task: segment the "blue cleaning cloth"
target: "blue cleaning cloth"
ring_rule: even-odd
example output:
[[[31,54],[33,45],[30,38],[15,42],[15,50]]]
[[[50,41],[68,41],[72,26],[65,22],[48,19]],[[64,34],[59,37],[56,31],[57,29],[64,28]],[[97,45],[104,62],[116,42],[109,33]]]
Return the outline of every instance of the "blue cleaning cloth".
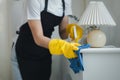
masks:
[[[81,52],[80,53],[81,49],[89,48],[91,46],[89,44],[85,44],[81,46],[78,46],[79,50],[75,51],[75,53],[76,53],[78,57],[77,58],[69,59],[68,59],[70,62],[70,67],[74,72],[75,73],[79,73],[80,71],[84,71],[83,60],[83,56]]]

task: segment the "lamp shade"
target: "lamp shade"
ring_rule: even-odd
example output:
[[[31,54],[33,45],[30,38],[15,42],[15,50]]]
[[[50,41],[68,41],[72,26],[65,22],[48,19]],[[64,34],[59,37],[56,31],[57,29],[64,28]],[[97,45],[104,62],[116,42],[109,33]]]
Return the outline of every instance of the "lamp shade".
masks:
[[[105,25],[112,26],[116,26],[116,24],[109,12],[106,7],[102,1],[91,1],[88,5],[80,19],[78,23],[80,25],[93,26],[94,25],[98,26],[100,25],[107,26]]]

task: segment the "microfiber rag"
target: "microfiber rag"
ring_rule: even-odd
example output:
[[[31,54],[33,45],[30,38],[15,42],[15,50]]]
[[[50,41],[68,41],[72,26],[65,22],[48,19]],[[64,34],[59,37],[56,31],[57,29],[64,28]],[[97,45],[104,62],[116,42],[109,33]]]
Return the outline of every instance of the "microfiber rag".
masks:
[[[89,44],[85,44],[77,47],[80,48],[76,51],[74,52],[76,53],[78,57],[77,58],[69,59],[68,59],[70,62],[70,67],[74,72],[75,73],[79,73],[80,71],[84,71],[83,60],[83,56],[81,52],[79,52],[83,49],[88,48],[91,46]]]

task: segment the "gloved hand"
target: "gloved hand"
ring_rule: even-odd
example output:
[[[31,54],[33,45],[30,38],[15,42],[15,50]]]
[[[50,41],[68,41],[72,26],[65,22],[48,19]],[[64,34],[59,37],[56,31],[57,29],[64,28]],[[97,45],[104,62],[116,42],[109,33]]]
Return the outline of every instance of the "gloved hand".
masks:
[[[84,71],[83,58],[81,51],[83,49],[89,48],[91,46],[88,44],[84,44],[80,46],[77,47],[80,48],[76,51],[74,52],[76,53],[78,57],[77,58],[69,59],[68,59],[70,62],[70,67],[74,72],[75,73],[79,73],[80,71]]]
[[[67,58],[69,59],[77,57],[77,55],[73,52],[75,51],[79,49],[80,48],[76,47],[81,45],[77,43],[70,43],[64,40],[58,39],[51,39],[49,43],[49,50],[51,54],[56,55],[62,55],[62,54]]]
[[[78,40],[82,38],[83,32],[83,30],[79,25],[75,24],[68,24],[66,30],[67,34],[69,35],[72,40],[72,41],[77,42],[78,42]],[[75,39],[74,32],[74,27],[76,27],[76,29],[77,37]]]

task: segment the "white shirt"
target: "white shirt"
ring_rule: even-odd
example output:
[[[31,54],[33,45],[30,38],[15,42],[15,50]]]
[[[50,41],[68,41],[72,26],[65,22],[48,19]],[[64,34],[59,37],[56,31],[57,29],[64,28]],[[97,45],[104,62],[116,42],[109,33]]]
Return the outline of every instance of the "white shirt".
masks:
[[[42,17],[40,16],[42,11],[44,10],[45,4],[45,0],[27,0],[27,19],[39,19]],[[48,6],[47,11],[57,16],[62,16],[63,14],[63,5],[62,0],[48,0]],[[64,0],[65,2],[65,15],[71,15],[72,13],[71,4],[71,0]]]

